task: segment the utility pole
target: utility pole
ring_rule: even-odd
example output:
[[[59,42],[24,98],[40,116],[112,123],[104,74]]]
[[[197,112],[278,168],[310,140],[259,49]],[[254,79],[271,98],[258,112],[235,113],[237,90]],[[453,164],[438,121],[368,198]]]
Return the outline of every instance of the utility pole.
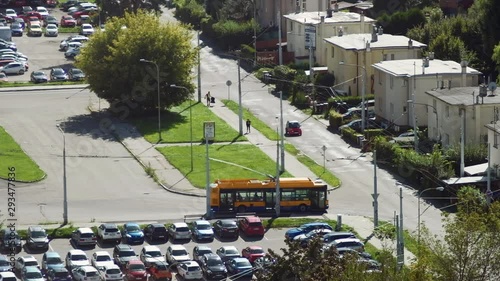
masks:
[[[414,79],[412,97],[413,102],[412,105],[412,113],[414,136],[414,146],[415,152],[418,152],[418,141],[419,143],[418,132],[417,122],[416,118],[415,105],[416,100],[415,100],[416,80],[416,63],[414,63]]]
[[[57,127],[62,134],[63,136],[63,225],[67,225],[68,223],[68,211],[67,192],[67,183],[66,162],[66,150],[65,133],[63,129],[61,128],[59,124],[57,124]]]
[[[278,26],[279,34],[278,32],[279,47],[278,51],[279,55],[279,65],[282,65],[283,63],[283,59],[282,42],[282,38],[281,31],[282,33],[281,26],[281,14],[279,10],[278,12]],[[279,8],[280,10],[281,8],[281,4]]]
[[[253,34],[254,42],[254,51],[255,49],[254,58],[254,67],[258,66],[257,65],[257,32],[256,28],[257,28],[256,14],[256,10],[257,0],[253,0],[254,8],[253,13],[254,11],[253,18],[253,28],[254,36]]]
[[[200,54],[201,50],[200,45],[200,31],[198,31],[197,34],[197,39],[198,51],[197,58],[198,62],[197,69],[197,74],[198,92],[198,102],[201,102],[201,98],[202,94],[201,89],[201,63]]]
[[[401,268],[404,264],[404,239],[403,232],[404,234],[403,221],[404,220],[403,217],[404,217],[403,212],[403,194],[402,187],[400,187],[400,221],[399,225],[400,245],[400,256]]]
[[[280,147],[279,143],[279,139],[278,137],[277,144],[276,164],[276,175],[275,184],[276,188],[275,193],[275,207],[276,217],[280,217],[280,174],[279,161]],[[276,129],[277,135],[279,134],[278,130],[278,126]]]
[[[280,134],[281,144],[281,168],[280,172],[283,173],[284,173],[285,169],[285,161],[284,142],[284,134],[283,115],[283,106],[282,101],[283,103],[282,91],[280,91],[280,130],[281,136]]]
[[[461,133],[460,140],[460,177],[463,177],[464,175],[465,161],[464,157],[465,159],[464,153],[465,155],[464,149],[465,151],[465,108],[461,108],[460,110],[461,116],[461,128],[460,135]]]
[[[379,197],[377,186],[377,169],[376,154],[376,150],[374,150],[373,153],[374,173],[374,192],[372,195],[373,199],[374,217],[374,228],[378,227],[378,195]]]
[[[487,192],[486,190],[487,201],[488,205],[491,204],[492,199],[491,182],[491,145],[492,144],[488,143],[488,157],[487,176]]]
[[[239,134],[240,136],[243,135],[243,129],[242,110],[242,100],[241,81],[241,60],[239,56],[238,58],[238,89],[239,115]]]
[[[312,41],[311,43],[310,41],[309,50],[309,63],[310,79],[312,87],[312,90],[313,102],[316,101],[315,91],[314,82],[314,75],[313,70],[314,64],[313,45]],[[316,106],[312,109],[315,111],[316,110]]]

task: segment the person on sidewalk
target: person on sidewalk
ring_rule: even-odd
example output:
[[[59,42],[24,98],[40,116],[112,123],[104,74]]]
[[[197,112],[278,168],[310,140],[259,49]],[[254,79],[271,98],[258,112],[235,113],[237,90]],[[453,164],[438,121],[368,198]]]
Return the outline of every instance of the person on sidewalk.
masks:
[[[211,99],[211,95],[209,90],[208,92],[205,96],[207,104],[207,107],[210,107]]]
[[[251,123],[250,119],[247,119],[246,123],[247,131],[246,133],[249,134],[250,133]]]

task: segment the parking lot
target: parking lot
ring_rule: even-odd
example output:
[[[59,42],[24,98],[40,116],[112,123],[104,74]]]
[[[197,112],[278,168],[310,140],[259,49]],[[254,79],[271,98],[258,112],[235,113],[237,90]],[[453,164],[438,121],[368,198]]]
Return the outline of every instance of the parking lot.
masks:
[[[271,229],[266,232],[264,237],[260,238],[240,237],[237,239],[227,239],[221,240],[216,237],[213,242],[207,243],[197,243],[192,241],[184,243],[175,242],[175,244],[183,244],[191,255],[195,246],[201,244],[209,246],[214,252],[222,246],[227,246],[231,245],[236,247],[241,252],[245,247],[255,245],[263,247],[267,252],[267,249],[272,249],[280,252],[279,249],[285,247],[284,236],[286,229]],[[50,240],[49,251],[54,251],[59,253],[62,259],[64,259],[68,251],[76,248],[69,239],[55,239],[51,241]],[[111,255],[113,254],[113,249],[116,244],[104,244],[99,241],[96,247],[84,248],[82,247],[78,249],[84,250],[89,258],[91,257],[94,252],[105,250]],[[27,255],[33,255],[39,263],[41,263],[43,252],[42,251],[34,252],[23,246],[23,250],[16,257]],[[172,245],[172,241],[159,244],[151,244],[160,248],[162,254],[165,254],[169,245]],[[143,246],[149,245],[146,241],[144,244],[138,245],[132,245],[136,253],[139,254]],[[182,277],[176,276],[173,280],[182,280]],[[238,280],[243,280],[242,278],[238,278]]]
[[[9,81],[30,81],[30,72],[37,70],[41,70],[48,74],[49,74],[51,68],[56,67],[61,67],[66,70],[68,70],[74,61],[65,58],[63,52],[59,50],[59,45],[61,40],[65,39],[69,36],[75,34],[67,33],[61,33],[56,37],[47,37],[43,36],[39,37],[28,37],[25,32],[22,37],[12,37],[12,41],[16,43],[19,52],[22,53],[28,57],[29,71],[22,75],[9,75]],[[50,15],[54,16],[60,21],[61,16],[67,14],[57,8],[54,9],[48,8]]]

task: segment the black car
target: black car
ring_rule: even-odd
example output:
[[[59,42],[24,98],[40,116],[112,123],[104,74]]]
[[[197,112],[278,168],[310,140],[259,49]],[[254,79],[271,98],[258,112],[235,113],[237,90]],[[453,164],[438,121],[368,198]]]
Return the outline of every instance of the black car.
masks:
[[[201,257],[199,261],[201,269],[206,280],[225,280],[227,277],[227,270],[222,260],[218,255],[212,253],[210,254],[206,254]]]
[[[52,68],[50,74],[50,80],[53,81],[64,81],[68,79],[68,76],[65,71],[61,68]]]
[[[32,71],[30,77],[30,81],[34,83],[44,83],[48,81],[48,77],[47,76],[44,72],[40,71]]]
[[[47,16],[43,22],[44,22],[44,27],[45,27],[49,24],[56,24],[54,25],[59,26],[59,22],[56,17],[52,16],[48,15],[50,16]]]
[[[219,220],[214,223],[214,232],[220,237],[218,238],[229,237],[233,237],[237,238],[239,235],[239,229],[237,224],[236,221],[229,219],[222,219],[224,220]]]
[[[18,233],[15,231],[8,229],[2,230],[0,244],[1,248],[0,249],[3,251],[8,251],[17,253],[21,251],[22,247],[22,242],[20,237]]]
[[[134,260],[139,260],[139,259],[134,250],[130,245],[124,244],[120,244],[116,245],[113,251],[113,257],[114,261],[119,267],[124,268],[129,261]]]
[[[47,271],[46,280],[49,281],[71,281],[72,279],[72,277],[69,271],[64,267],[59,267],[61,268],[52,268]]]
[[[168,239],[168,233],[166,228],[163,224],[155,223],[154,224],[150,224],[145,227],[143,231],[146,238],[150,241],[167,241]]]
[[[63,10],[64,11],[68,11],[68,9],[79,4],[81,2],[77,0],[69,0],[65,2],[61,5]]]
[[[83,71],[77,68],[71,68],[68,72],[68,79],[72,81],[80,81],[85,79],[85,75]]]

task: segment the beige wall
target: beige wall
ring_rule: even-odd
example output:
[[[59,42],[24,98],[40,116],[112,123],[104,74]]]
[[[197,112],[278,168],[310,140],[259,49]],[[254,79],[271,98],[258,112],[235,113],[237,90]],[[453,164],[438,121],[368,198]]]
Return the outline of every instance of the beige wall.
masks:
[[[490,146],[491,166],[492,167],[496,165],[500,165],[500,145],[495,146],[494,137],[495,139],[495,134],[493,130],[492,129],[488,129],[488,142]],[[500,136],[497,136],[497,141],[500,142]],[[500,128],[500,125],[497,125],[497,128]],[[497,135],[500,133],[496,133]]]

